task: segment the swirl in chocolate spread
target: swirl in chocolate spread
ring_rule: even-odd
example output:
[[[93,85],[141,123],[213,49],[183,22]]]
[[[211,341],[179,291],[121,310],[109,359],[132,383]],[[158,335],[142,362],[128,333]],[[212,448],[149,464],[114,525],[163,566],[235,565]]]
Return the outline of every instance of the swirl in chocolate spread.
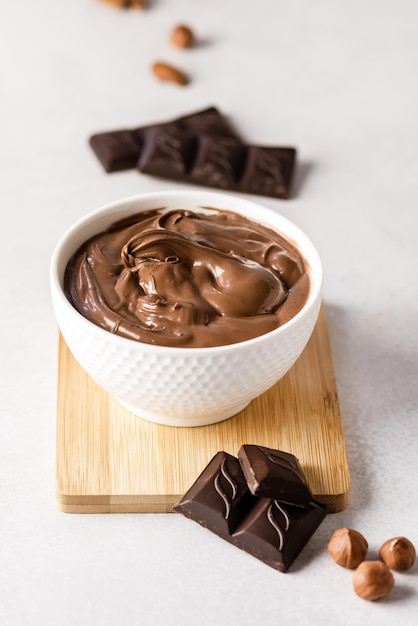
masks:
[[[83,316],[106,330],[137,341],[166,346],[191,347],[207,347],[236,343],[267,333],[290,319],[301,309],[309,293],[309,279],[306,265],[296,249],[278,233],[233,212],[212,209],[197,213],[178,209],[166,212],[162,209],[144,212],[115,223],[106,231],[85,242],[68,263],[64,279],[64,288],[68,299]]]

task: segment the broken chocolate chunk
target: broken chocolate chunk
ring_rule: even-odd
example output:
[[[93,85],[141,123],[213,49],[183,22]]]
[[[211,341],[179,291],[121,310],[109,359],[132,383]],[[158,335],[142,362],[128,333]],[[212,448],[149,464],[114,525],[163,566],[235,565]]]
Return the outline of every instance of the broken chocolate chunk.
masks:
[[[276,197],[283,198],[287,198],[289,194],[289,189],[291,184],[296,156],[296,150],[292,148],[249,146],[245,163],[245,168],[240,183],[240,189],[246,193]]]
[[[91,137],[89,142],[92,149],[107,173],[135,168],[137,164],[141,149],[141,142],[140,138],[134,131],[128,130],[119,130],[110,132],[96,134]]]
[[[286,572],[327,514],[326,506],[312,500],[304,507],[284,503],[272,498],[262,498],[251,495],[238,459],[224,452],[218,452],[185,495],[173,509],[210,530],[221,538],[252,555],[268,565],[282,572]],[[275,474],[275,479],[279,484],[283,478],[283,473]],[[287,476],[285,480],[287,490],[296,482],[287,482]],[[265,448],[271,453],[279,452]]]
[[[274,568],[282,572],[286,572],[326,516],[326,507],[318,502],[312,501],[307,508],[297,507],[266,498],[261,498],[245,517],[234,533],[234,544]]]
[[[213,458],[186,494],[173,509],[192,519],[228,541],[233,531],[250,509],[254,502],[254,498],[249,490],[240,466],[238,459],[224,452],[218,452]]]
[[[243,445],[238,454],[239,460],[250,491],[257,496],[271,498],[278,501],[298,506],[308,506],[313,497],[297,458],[293,454],[256,445]]]

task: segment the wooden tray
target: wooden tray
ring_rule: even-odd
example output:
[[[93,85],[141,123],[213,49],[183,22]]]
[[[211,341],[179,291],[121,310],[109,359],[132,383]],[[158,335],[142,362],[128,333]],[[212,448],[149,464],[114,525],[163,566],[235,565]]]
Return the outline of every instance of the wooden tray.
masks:
[[[104,391],[81,369],[60,335],[59,350],[57,420],[57,499],[59,508],[64,512],[81,513],[171,512],[174,504],[188,489],[215,453],[221,449],[235,455],[243,443],[252,443],[292,452],[299,460],[315,497],[327,505],[330,512],[342,511],[348,504],[350,480],[324,308],[322,308],[316,328],[304,352],[285,377],[236,416],[215,425],[191,428],[160,426],[135,417]]]

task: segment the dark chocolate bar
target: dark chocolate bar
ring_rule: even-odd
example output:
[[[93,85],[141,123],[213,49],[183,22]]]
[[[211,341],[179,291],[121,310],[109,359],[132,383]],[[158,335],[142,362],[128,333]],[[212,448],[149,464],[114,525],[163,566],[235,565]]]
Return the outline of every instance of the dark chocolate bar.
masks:
[[[254,556],[279,571],[286,572],[326,515],[326,507],[312,500],[307,507],[295,506],[279,502],[275,499],[254,497],[250,492],[238,459],[224,452],[219,452],[210,462],[189,490],[173,509],[178,512],[195,521],[213,532],[221,538]]]
[[[129,129],[94,134],[88,142],[107,173],[136,167],[143,173],[162,178],[220,189],[285,199],[289,197],[297,151],[291,147],[260,146],[245,144],[216,107],[209,108],[165,122]]]
[[[281,502],[304,507],[308,506],[313,497],[297,458],[293,454],[256,445],[243,445],[239,451],[238,456],[245,478],[251,492],[257,496],[271,498]]]
[[[147,129],[143,136],[144,141],[143,148],[138,164],[138,169],[143,173],[184,182],[232,191],[282,198],[288,198],[296,157],[296,149],[289,147],[266,147],[246,145],[235,138],[203,134],[197,134],[168,125],[164,125]]]
[[[141,155],[142,148],[146,131],[156,126],[161,127],[165,126],[180,131],[196,135],[202,134],[237,138],[236,134],[226,118],[214,107],[209,107],[203,110],[186,115],[167,122],[139,127],[140,128],[111,131],[92,135],[89,141],[91,147],[107,173],[135,168]]]

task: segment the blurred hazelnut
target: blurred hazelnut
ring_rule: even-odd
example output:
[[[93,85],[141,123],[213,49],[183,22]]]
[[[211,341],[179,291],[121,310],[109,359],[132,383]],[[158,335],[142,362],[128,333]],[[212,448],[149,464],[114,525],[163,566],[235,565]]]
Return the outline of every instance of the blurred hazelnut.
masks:
[[[394,578],[388,567],[381,561],[363,561],[354,572],[353,577],[353,587],[356,594],[360,597],[366,600],[373,601],[386,596],[392,589],[394,585]]]
[[[187,26],[183,24],[178,25],[172,30],[170,38],[172,45],[182,48],[188,48],[193,46],[195,42],[195,37],[193,31]]]
[[[396,537],[386,541],[381,547],[379,553],[380,558],[389,568],[398,572],[408,571],[414,564],[416,557],[416,551],[414,546],[406,537]]]
[[[368,549],[368,543],[362,534],[355,530],[347,528],[341,528],[333,533],[328,546],[328,552],[337,564],[345,568],[354,569],[364,560]]]

